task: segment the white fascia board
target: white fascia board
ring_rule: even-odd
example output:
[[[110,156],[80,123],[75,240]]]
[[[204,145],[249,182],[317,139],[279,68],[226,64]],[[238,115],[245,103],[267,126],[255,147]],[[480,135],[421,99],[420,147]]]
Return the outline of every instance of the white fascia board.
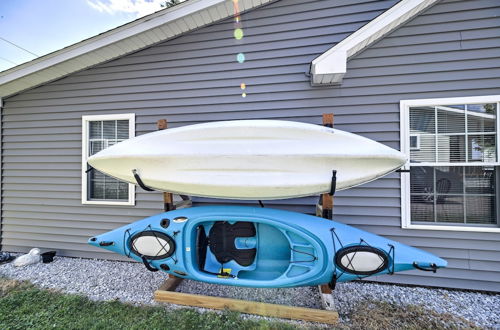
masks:
[[[313,84],[340,84],[346,72],[347,62],[351,58],[388,34],[395,30],[439,1],[440,0],[401,0],[401,1],[352,34],[348,37],[313,60],[311,64],[311,76]]]

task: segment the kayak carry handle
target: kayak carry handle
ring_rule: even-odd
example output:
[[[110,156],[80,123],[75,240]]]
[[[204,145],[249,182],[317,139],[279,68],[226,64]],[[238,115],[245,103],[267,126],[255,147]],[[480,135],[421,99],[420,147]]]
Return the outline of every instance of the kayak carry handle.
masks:
[[[106,247],[106,246],[110,246],[114,245],[114,242],[112,241],[101,241],[100,243],[99,241],[99,246]]]
[[[142,256],[141,258],[145,266],[149,271],[153,272],[157,272],[158,270],[158,269],[151,266],[147,260],[146,257]]]
[[[413,262],[413,266],[417,269],[423,271],[431,271],[435,274],[438,268],[436,264],[434,263],[431,264],[427,267],[420,266],[417,262]]]
[[[148,191],[154,191],[154,189],[147,187],[143,182],[138,173],[136,169],[133,169],[132,172],[137,183],[143,190]]]

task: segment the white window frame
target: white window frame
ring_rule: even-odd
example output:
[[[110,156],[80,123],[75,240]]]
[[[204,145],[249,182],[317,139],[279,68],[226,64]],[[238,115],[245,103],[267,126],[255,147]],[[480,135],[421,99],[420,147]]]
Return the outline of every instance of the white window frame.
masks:
[[[486,103],[497,103],[497,133],[496,137],[497,153],[497,162],[493,163],[487,165],[500,166],[498,149],[500,151],[500,95],[489,95],[487,96],[457,97],[451,98],[422,99],[408,100],[400,100],[400,150],[408,156],[408,160],[402,169],[409,170],[410,168],[409,158],[410,152],[410,135],[409,108],[413,107],[447,105],[475,104]],[[410,189],[410,172],[402,172],[401,177],[401,226],[405,229],[432,230],[460,231],[479,232],[495,232],[500,233],[500,227],[476,226],[446,225],[437,225],[415,224],[411,224]],[[453,166],[458,165],[455,163],[442,163],[443,166]],[[420,165],[424,166],[427,164],[423,163]]]
[[[89,121],[123,120],[129,120],[129,139],[135,136],[135,113],[128,113],[124,114],[102,115],[82,116],[82,167],[81,171],[82,183],[82,204],[95,205],[129,206],[135,206],[135,184],[128,184],[128,201],[115,201],[109,200],[104,201],[98,200],[88,200],[87,190],[88,192],[88,183],[86,170],[87,170],[89,125]]]

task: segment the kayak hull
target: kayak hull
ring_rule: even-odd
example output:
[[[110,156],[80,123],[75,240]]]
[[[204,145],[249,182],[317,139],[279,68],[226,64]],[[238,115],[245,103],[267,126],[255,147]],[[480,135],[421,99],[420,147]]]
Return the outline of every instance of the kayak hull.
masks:
[[[317,125],[275,120],[242,120],[193,125],[153,132],[121,142],[99,152],[88,159],[88,163],[94,168],[108,175],[130,183],[137,183],[134,170],[145,185],[155,189],[186,195],[234,199],[280,199],[313,195],[330,191],[333,170],[337,171],[337,190],[342,190],[371,181],[401,167],[406,161],[406,156],[400,152],[375,141],[347,132]]]
[[[179,277],[210,283],[249,287],[296,287],[350,281],[372,275],[390,274],[400,271],[415,269],[415,263],[418,267],[435,269],[447,266],[445,261],[431,254],[340,223],[308,215],[272,209],[232,206],[227,207],[207,206],[189,208],[167,212],[150,217],[89,239],[89,244],[115,252],[145,263],[150,270],[161,270]]]

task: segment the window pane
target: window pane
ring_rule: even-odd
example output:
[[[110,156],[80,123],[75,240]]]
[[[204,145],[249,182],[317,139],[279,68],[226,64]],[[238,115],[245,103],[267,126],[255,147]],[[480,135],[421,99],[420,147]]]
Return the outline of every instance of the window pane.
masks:
[[[116,139],[116,121],[103,121],[103,138],[106,139]]]
[[[484,104],[470,104],[466,105],[467,109],[467,111],[469,111],[486,114],[491,114],[496,115],[497,106],[496,103],[486,103]]]
[[[94,169],[94,170],[90,171],[88,175],[89,182],[88,187],[88,199],[104,199],[105,193],[104,194],[105,180],[105,175],[102,173]]]
[[[88,143],[89,147],[89,155],[93,155],[102,150],[124,140],[129,138],[129,120],[109,120],[107,121],[93,121],[89,122],[89,139]],[[96,170],[94,170],[88,173],[88,200],[128,200],[128,183],[122,182],[116,179],[106,175]]]
[[[463,186],[464,173],[463,175],[464,167],[460,166],[451,166],[447,167],[435,167],[436,190],[436,194],[440,195],[449,194],[463,194],[464,184]]]
[[[102,137],[102,121],[92,121],[90,122],[89,123],[89,135],[90,139],[101,139]]]
[[[126,200],[128,200],[128,183],[119,181],[119,187],[117,199]]]
[[[443,162],[447,163],[452,162],[465,162],[465,135],[454,135],[450,136],[442,135],[437,135],[438,151],[438,162]]]
[[[436,202],[436,221],[446,223],[464,223],[464,195],[438,195]]]
[[[117,122],[116,120],[117,128],[117,139],[120,140],[124,140],[129,138],[129,121],[127,120],[118,120]]]
[[[496,115],[497,113],[496,104],[483,104],[479,105],[467,105],[467,121],[468,129],[469,133],[488,132],[496,133]]]
[[[438,133],[465,133],[465,110],[458,109],[450,107],[444,106],[437,106],[437,119]]]
[[[465,189],[467,194],[495,194],[495,181],[496,183],[495,167],[472,167],[470,166],[465,168]]]
[[[468,160],[472,162],[496,162],[496,135],[468,135]]]
[[[412,221],[421,222],[435,222],[434,209],[434,178],[435,172],[433,167],[419,167],[415,166],[410,168],[410,177],[411,183],[410,187],[411,193],[411,209]]]
[[[119,195],[119,182],[115,179],[109,178],[109,177],[106,179],[106,183],[104,188],[105,190],[105,199],[118,199]]]
[[[466,196],[466,222],[473,224],[496,224],[496,217],[495,196],[481,195],[476,196]]]
[[[415,107],[410,109],[410,133],[414,140],[420,142],[419,149],[410,150],[410,161],[415,163],[422,162],[436,162],[435,137],[435,107]]]
[[[412,166],[410,170],[411,189],[411,193],[414,194],[429,195],[427,194],[434,195],[434,167],[428,167]]]
[[[410,134],[424,134],[426,133],[431,134],[435,133],[435,107],[415,107],[410,109]]]
[[[434,204],[432,200],[425,199],[426,195],[411,195],[411,216],[412,222],[434,222]]]
[[[410,150],[410,160],[415,163],[422,162],[435,162],[436,160],[435,139],[435,135],[420,135],[419,137],[420,143],[419,148],[415,150]]]

